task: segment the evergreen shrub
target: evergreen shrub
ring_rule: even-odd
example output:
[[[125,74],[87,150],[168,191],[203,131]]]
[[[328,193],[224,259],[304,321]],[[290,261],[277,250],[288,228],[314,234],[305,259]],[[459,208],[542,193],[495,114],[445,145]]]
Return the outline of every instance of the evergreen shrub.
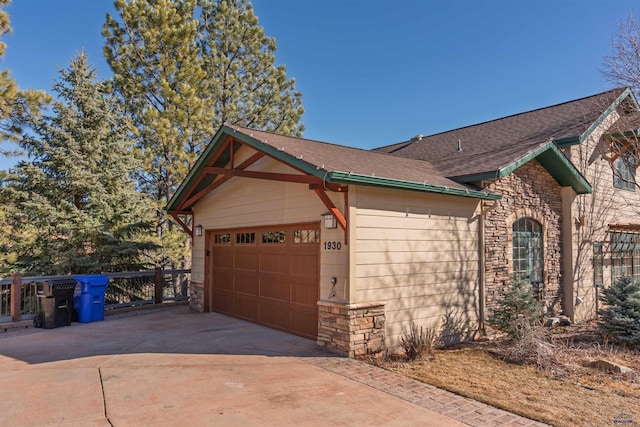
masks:
[[[634,280],[630,277],[624,276],[614,282],[611,287],[603,289],[603,293],[600,299],[605,306],[597,312],[602,317],[598,325],[601,331],[607,336],[620,343],[627,344],[640,348],[640,281]]]
[[[517,277],[513,277],[499,292],[499,295],[491,314],[486,322],[492,327],[507,334],[512,338],[518,338],[522,328],[522,322],[526,322],[530,326],[540,326],[544,314],[543,303],[536,299],[531,285]]]

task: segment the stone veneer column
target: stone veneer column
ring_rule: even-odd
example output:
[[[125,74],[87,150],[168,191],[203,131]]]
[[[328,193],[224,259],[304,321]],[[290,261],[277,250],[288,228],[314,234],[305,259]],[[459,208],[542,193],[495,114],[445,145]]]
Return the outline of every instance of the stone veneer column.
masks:
[[[319,323],[317,344],[323,348],[335,353],[350,357],[366,355],[375,355],[385,351],[385,307],[383,302],[376,302],[352,304],[342,304],[323,301],[319,301]]]
[[[190,280],[190,290],[189,309],[198,312],[204,312],[204,286],[203,282]]]

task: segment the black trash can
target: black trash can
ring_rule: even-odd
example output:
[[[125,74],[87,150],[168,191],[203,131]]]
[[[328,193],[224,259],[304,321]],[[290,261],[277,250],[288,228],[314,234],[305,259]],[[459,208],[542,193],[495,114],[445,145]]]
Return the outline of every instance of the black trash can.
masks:
[[[73,311],[73,296],[76,284],[75,278],[65,278],[61,279],[55,279],[37,284],[38,317],[34,318],[34,326],[49,329],[64,326],[68,326],[71,324]]]

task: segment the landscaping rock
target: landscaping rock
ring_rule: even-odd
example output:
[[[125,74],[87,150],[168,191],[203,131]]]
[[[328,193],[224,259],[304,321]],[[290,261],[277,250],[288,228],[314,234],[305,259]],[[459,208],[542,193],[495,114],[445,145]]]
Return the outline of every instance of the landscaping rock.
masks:
[[[569,317],[565,316],[554,316],[556,317],[552,317],[548,318],[544,325],[545,327],[566,326],[571,326],[571,321]]]
[[[633,369],[619,364],[602,359],[597,359],[587,363],[587,366],[606,372],[620,373],[624,374],[633,372]]]

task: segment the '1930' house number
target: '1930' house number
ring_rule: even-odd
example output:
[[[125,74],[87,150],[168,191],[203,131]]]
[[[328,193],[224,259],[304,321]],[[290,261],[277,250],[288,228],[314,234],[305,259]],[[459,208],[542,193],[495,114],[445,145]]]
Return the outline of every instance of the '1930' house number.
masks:
[[[341,250],[342,245],[341,242],[337,241],[328,241],[324,242],[324,249],[327,250]]]

